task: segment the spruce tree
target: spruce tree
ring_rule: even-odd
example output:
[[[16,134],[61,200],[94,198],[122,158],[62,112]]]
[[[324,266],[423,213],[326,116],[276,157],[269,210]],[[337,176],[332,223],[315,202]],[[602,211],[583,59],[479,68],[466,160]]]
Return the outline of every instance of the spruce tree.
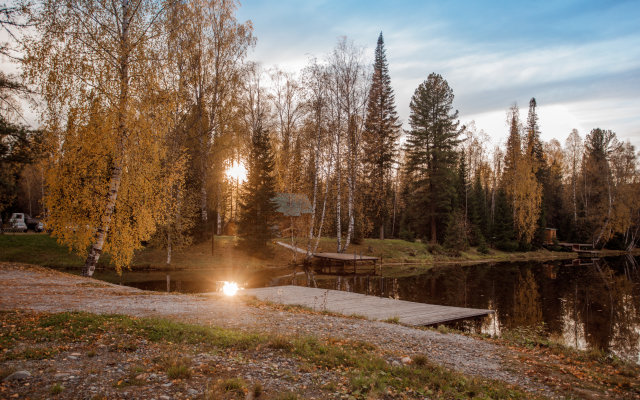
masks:
[[[533,240],[534,247],[541,247],[544,239],[544,232],[547,225],[547,212],[549,205],[550,194],[549,179],[549,169],[546,162],[542,142],[540,138],[540,130],[538,124],[538,118],[536,110],[537,104],[535,98],[531,98],[529,104],[529,108],[527,120],[526,133],[525,156],[528,157],[537,181],[542,189],[542,197],[540,211],[537,223],[537,228]]]
[[[503,188],[499,188],[497,192],[494,223],[492,229],[492,238],[491,242],[499,249],[509,251],[515,251],[517,248],[517,244],[514,240],[514,236],[512,212],[509,201],[507,199],[506,193]]]
[[[252,136],[251,150],[248,165],[247,181],[244,185],[241,199],[238,231],[243,249],[250,253],[264,255],[269,255],[268,241],[274,236],[272,228],[275,222],[276,205],[273,199],[275,195],[274,159],[268,135],[259,123]]]
[[[367,110],[363,135],[363,148],[364,152],[363,161],[367,184],[367,216],[374,224],[374,229],[379,232],[380,239],[384,239],[385,225],[389,218],[392,200],[391,175],[393,164],[396,160],[397,146],[401,126],[395,107],[394,95],[389,74],[382,33],[380,33],[377,44],[372,79],[368,97]]]
[[[406,147],[407,160],[406,169],[412,180],[413,190],[408,201],[412,210],[417,232],[429,237],[432,243],[438,240],[438,226],[446,225],[451,209],[451,197],[455,195],[455,165],[458,159],[456,148],[460,142],[457,117],[459,112],[452,110],[453,92],[446,81],[438,74],[432,73],[415,91],[410,104],[411,113],[409,120],[411,128],[409,132]]]

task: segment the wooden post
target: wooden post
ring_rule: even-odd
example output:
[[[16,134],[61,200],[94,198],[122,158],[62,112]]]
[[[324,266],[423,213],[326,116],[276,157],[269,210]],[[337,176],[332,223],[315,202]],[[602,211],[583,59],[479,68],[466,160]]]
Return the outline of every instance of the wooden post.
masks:
[[[167,288],[167,292],[170,292],[170,276],[168,273],[166,276]]]
[[[358,273],[357,272],[357,254],[354,250],[354,274]]]

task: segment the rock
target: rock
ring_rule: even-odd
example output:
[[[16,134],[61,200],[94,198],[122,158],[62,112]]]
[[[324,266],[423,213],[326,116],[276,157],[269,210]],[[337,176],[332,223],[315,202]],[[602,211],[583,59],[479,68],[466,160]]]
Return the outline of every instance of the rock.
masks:
[[[170,387],[172,386],[172,382],[169,382],[161,385],[164,387]]]
[[[67,355],[67,359],[73,360],[77,360],[78,358],[78,357],[73,355],[69,355],[68,357]]]
[[[170,396],[165,395],[162,395],[158,397],[160,398],[158,399],[163,400],[169,400],[171,399]]]
[[[410,357],[406,356],[401,359],[401,360],[403,364],[410,364],[412,361]]]
[[[194,396],[198,394],[199,392],[196,390],[192,388],[189,388],[187,391],[188,394]]]
[[[67,377],[70,374],[66,373],[56,373],[54,376],[55,379],[59,379]]]
[[[71,357],[72,356],[78,357],[81,356],[81,353],[71,353]]]
[[[13,373],[3,379],[3,381],[22,380],[31,377],[31,373],[25,370],[21,370]]]
[[[402,364],[398,361],[397,360],[393,360],[391,364],[392,366],[396,367],[401,365]]]

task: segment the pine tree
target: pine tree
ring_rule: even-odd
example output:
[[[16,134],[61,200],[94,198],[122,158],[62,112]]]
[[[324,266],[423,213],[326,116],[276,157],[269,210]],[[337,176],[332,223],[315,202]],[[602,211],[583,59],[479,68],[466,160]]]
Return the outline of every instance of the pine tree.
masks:
[[[275,196],[274,158],[267,133],[259,123],[252,135],[251,149],[248,167],[247,181],[244,186],[241,201],[241,210],[239,218],[238,231],[243,249],[251,253],[269,255],[268,241],[273,237],[272,227],[275,221],[276,204],[272,200]]]
[[[517,245],[514,241],[513,223],[512,212],[505,190],[503,188],[499,188],[496,195],[495,218],[492,228],[492,238],[491,242],[499,249],[512,251],[517,249]]]
[[[391,193],[390,180],[393,164],[396,160],[397,144],[401,126],[395,107],[394,95],[389,74],[382,33],[380,32],[375,53],[374,69],[368,99],[367,111],[363,136],[363,148],[364,152],[363,161],[369,191],[366,195],[368,206],[367,214],[379,232],[380,239],[384,239],[385,231],[385,225],[390,215]]]
[[[536,110],[537,104],[535,98],[531,98],[529,104],[529,108],[527,120],[526,133],[525,154],[531,167],[541,191],[540,209],[537,221],[537,228],[534,234],[533,241],[535,246],[540,247],[544,239],[544,232],[547,225],[547,211],[549,207],[548,203],[550,198],[549,171],[546,161],[542,143],[540,136],[540,130],[538,124],[538,118]]]
[[[446,223],[451,207],[450,197],[455,195],[455,164],[458,158],[456,148],[460,142],[457,117],[458,111],[452,112],[453,92],[446,81],[438,74],[432,73],[415,91],[410,104],[410,127],[406,146],[407,156],[407,171],[414,181],[415,189],[408,200],[418,222],[429,226],[429,236],[432,243],[438,240],[438,225]],[[422,226],[418,226],[416,230],[426,235]]]

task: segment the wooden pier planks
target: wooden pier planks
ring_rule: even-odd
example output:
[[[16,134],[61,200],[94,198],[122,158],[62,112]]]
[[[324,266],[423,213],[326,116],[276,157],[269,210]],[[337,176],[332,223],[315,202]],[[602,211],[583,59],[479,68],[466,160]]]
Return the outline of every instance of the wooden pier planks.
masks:
[[[373,320],[383,320],[397,318],[400,323],[415,326],[431,325],[446,322],[491,314],[492,310],[465,308],[418,303],[334,290],[304,287],[298,286],[277,286],[244,290],[243,294],[254,296],[263,301],[269,301],[282,304],[306,306],[317,311],[329,311],[346,315],[360,315]]]

